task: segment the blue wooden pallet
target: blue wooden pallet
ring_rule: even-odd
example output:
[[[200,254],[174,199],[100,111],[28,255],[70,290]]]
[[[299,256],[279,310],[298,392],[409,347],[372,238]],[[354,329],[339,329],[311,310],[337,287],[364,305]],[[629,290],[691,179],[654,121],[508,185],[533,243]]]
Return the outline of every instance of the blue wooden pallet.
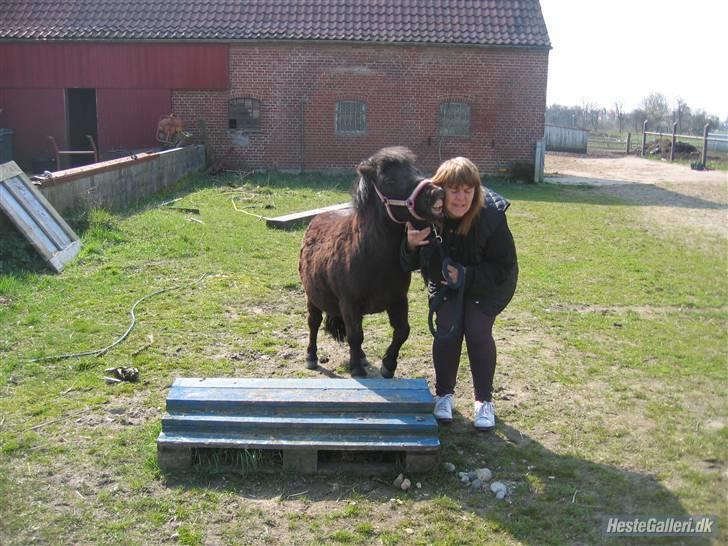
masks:
[[[405,465],[409,471],[426,471],[437,463],[439,449],[438,426],[433,416],[434,400],[424,379],[243,379],[221,378],[181,378],[174,381],[167,398],[166,409],[158,442],[159,465],[168,468],[178,468],[190,465],[192,448],[281,449],[283,454],[284,465],[308,473],[316,471],[318,451],[397,451],[405,453]]]

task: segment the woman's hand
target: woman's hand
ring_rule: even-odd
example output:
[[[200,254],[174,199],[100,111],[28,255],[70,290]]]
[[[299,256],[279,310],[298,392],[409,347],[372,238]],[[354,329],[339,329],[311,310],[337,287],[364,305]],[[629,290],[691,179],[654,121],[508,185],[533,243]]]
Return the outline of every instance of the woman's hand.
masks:
[[[417,247],[429,244],[427,238],[430,234],[432,228],[428,227],[421,230],[415,229],[409,221],[406,225],[407,247],[408,252],[412,253]]]

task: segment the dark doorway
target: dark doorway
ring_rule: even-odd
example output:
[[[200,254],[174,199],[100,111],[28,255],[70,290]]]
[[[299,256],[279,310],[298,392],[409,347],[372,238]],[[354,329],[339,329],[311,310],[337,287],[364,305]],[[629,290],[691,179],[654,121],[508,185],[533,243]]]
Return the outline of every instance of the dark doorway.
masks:
[[[91,136],[96,144],[98,144],[96,97],[95,89],[80,88],[66,89],[68,132],[69,150],[93,150],[87,135]],[[70,167],[94,163],[94,156],[90,154],[82,155],[69,155]]]

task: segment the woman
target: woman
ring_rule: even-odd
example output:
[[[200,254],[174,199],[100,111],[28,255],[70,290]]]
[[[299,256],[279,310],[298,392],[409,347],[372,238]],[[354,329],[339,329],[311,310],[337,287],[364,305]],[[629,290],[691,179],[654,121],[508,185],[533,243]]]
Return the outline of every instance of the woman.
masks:
[[[447,297],[437,312],[437,331],[443,334],[435,337],[432,350],[436,378],[435,417],[442,422],[452,422],[453,396],[464,337],[466,342],[474,388],[474,427],[482,431],[495,428],[495,413],[492,398],[493,381],[496,365],[496,349],[492,331],[495,318],[509,303],[515,291],[518,274],[516,250],[505,216],[509,203],[497,194],[482,187],[478,168],[467,158],[459,157],[443,162],[431,181],[445,189],[444,224],[417,230],[409,223],[401,251],[402,268],[411,271],[420,267],[432,299],[447,281],[442,274],[442,257],[446,256],[456,263],[445,267],[451,286],[457,285],[463,273],[464,296],[460,302],[454,297]],[[430,237],[433,227],[441,242]],[[433,251],[436,244],[440,246],[437,252]]]

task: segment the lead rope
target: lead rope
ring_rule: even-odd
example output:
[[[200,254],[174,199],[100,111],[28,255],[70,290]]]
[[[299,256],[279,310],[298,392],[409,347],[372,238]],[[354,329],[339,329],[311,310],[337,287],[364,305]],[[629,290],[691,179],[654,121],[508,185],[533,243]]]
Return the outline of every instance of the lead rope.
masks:
[[[442,237],[437,231],[436,226],[432,226],[434,236],[433,241],[442,260],[441,273],[447,284],[443,286],[430,297],[429,305],[428,324],[431,333],[435,339],[442,340],[448,340],[460,329],[460,325],[464,298],[464,284],[466,271],[465,267],[451,259],[449,256],[445,256],[442,247]],[[434,319],[435,315],[451,296],[455,296],[455,303],[456,307],[455,320],[448,332],[443,334],[437,331]],[[453,266],[458,272],[458,277],[456,282],[451,281],[448,271],[448,266]]]

